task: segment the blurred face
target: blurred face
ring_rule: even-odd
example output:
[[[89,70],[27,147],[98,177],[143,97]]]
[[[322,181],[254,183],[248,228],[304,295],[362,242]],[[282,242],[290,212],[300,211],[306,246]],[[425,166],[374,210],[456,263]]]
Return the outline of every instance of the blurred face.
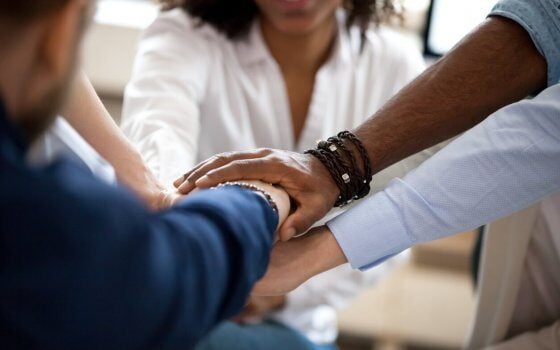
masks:
[[[74,6],[70,6],[50,21],[53,25],[45,27],[45,36],[40,40],[45,44],[40,47],[39,58],[34,64],[35,68],[28,78],[26,86],[27,96],[16,116],[18,122],[26,132],[29,140],[33,140],[42,134],[51,124],[66,98],[75,74],[82,35],[89,21],[93,8],[87,1],[83,2],[77,1]]]
[[[259,8],[264,19],[277,30],[287,34],[291,34],[295,35],[308,33],[318,28],[324,23],[333,19],[336,9],[342,4],[342,0],[254,0]]]

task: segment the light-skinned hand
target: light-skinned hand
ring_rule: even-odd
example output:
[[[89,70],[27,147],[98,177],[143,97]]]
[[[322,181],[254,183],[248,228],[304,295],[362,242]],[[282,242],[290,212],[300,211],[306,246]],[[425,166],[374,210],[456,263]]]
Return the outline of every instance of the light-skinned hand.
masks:
[[[312,277],[320,273],[331,269],[348,262],[335,238],[326,226],[322,226],[311,231],[303,237],[293,239],[286,242],[278,242],[274,247],[271,254],[271,258],[266,275],[255,286],[252,294],[256,296],[272,296],[283,295],[293,290]]]

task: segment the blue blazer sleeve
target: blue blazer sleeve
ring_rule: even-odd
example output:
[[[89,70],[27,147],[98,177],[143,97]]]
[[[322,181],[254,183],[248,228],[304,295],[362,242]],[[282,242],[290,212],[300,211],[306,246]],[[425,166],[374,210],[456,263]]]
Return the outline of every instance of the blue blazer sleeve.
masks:
[[[66,164],[59,164],[43,173],[15,172],[14,178],[0,180],[1,201],[0,206],[1,229],[0,260],[0,343],[13,345],[17,348],[66,349],[190,349],[219,321],[235,315],[242,308],[253,285],[265,272],[277,217],[262,198],[254,193],[235,188],[204,191],[185,200],[171,210],[158,214],[151,214],[126,193],[106,186]]]

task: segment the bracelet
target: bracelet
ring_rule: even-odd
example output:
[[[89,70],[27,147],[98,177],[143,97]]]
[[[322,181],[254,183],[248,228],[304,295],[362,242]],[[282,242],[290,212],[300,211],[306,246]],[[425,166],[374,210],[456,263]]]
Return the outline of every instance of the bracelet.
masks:
[[[278,207],[272,196],[266,191],[252,184],[247,183],[243,182],[225,182],[214,187],[211,189],[215,189],[229,187],[239,187],[239,188],[252,191],[262,195],[274,212],[278,215],[279,213]]]
[[[349,175],[349,180],[350,192],[354,194],[362,192],[363,184],[361,180],[362,176],[359,171],[356,160],[353,155],[351,151],[347,148],[343,140],[337,137],[331,137],[325,142],[323,141],[318,144],[318,147],[320,147],[326,143],[328,145],[328,149],[332,151],[335,156],[342,166],[346,168]],[[353,195],[351,201],[359,199],[359,196]],[[345,160],[349,158],[350,164]]]
[[[363,186],[368,188],[367,192],[369,193],[369,187],[373,177],[371,162],[369,156],[365,147],[361,141],[352,133],[348,131],[343,131],[338,134],[338,137],[342,139],[348,139],[360,153],[361,157],[364,167],[364,178],[365,178],[364,182],[367,186]],[[368,194],[366,193],[364,196]]]
[[[319,159],[323,165],[327,168],[333,180],[336,184],[340,191],[340,194],[335,204],[336,207],[340,207],[344,206],[349,203],[351,195],[351,190],[349,185],[351,178],[349,174],[338,166],[335,159],[333,155],[326,151],[322,149],[312,149],[305,152],[305,154],[310,154]]]
[[[305,154],[310,154],[317,158],[326,168],[339,189],[340,195],[335,204],[336,207],[342,207],[351,203],[368,195],[371,190],[370,184],[372,180],[372,174],[371,163],[367,151],[362,143],[355,135],[348,131],[344,131],[335,136],[331,137],[326,141],[319,141],[316,149],[312,149],[305,152]],[[363,175],[359,168],[357,160],[349,146],[355,148],[360,156],[363,167]]]

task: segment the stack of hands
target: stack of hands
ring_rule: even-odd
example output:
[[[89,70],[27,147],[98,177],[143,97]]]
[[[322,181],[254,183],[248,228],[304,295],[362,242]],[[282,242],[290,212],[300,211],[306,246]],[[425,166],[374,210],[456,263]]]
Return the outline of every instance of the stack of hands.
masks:
[[[217,155],[203,162],[174,182],[177,191],[164,193],[163,206],[169,206],[197,189],[206,189],[230,181],[240,181],[254,185],[269,193],[278,206],[279,218],[278,240],[272,251],[268,271],[262,280],[258,282],[244,311],[235,319],[239,322],[248,322],[262,317],[268,313],[282,308],[286,300],[285,294],[293,290],[314,275],[343,264],[346,260],[335,239],[326,226],[322,226],[309,231],[310,227],[325,216],[333,206],[339,195],[339,190],[327,171],[320,162],[312,156],[293,152],[267,149],[260,149],[255,151],[228,153]]]

